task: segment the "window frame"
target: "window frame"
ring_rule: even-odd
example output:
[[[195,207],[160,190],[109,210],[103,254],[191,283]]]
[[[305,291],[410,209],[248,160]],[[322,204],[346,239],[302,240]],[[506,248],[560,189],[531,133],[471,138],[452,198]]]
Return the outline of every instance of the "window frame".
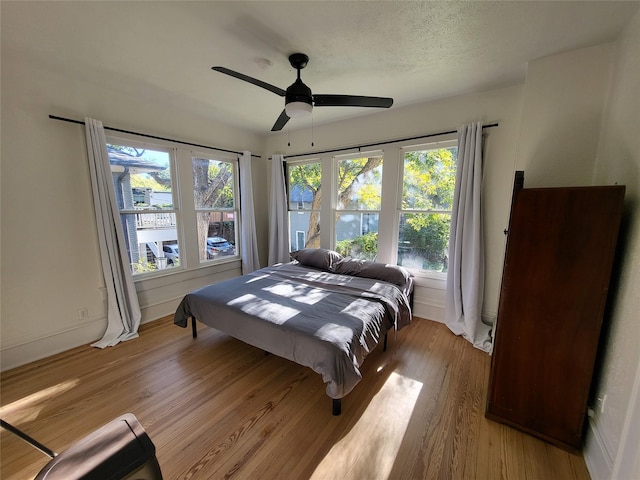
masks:
[[[324,234],[322,209],[326,198],[324,192],[321,200],[321,204],[318,210],[311,208],[304,208],[304,203],[302,200],[303,208],[299,208],[301,201],[295,200],[295,208],[292,208],[290,176],[290,168],[303,165],[315,164],[319,165],[321,173],[321,189],[324,185],[323,179],[325,175],[325,169],[321,158],[313,157],[302,160],[286,161],[284,162],[286,192],[288,232],[289,246],[289,251],[293,251],[294,246],[293,241],[295,235],[295,246],[298,247],[297,236],[298,228],[291,220],[292,215],[296,215],[307,214],[311,215],[317,211],[319,218],[320,245],[322,245],[322,239]],[[305,247],[307,242],[308,232],[308,225],[306,230],[304,230],[305,238]]]
[[[402,204],[404,185],[404,164],[405,154],[409,152],[435,150],[443,148],[458,147],[458,139],[449,139],[417,145],[406,146],[399,148],[399,171],[397,188],[396,192],[397,196],[395,221],[394,236],[394,247],[393,258],[396,265],[398,261],[398,254],[401,216],[405,213],[447,214],[451,216],[453,211],[438,210],[414,209],[403,209]],[[429,270],[406,267],[414,276],[428,279],[441,280],[446,280],[448,272],[441,272],[434,270]],[[457,171],[457,158],[456,156],[456,173]]]
[[[379,231],[380,219],[382,215],[383,203],[383,195],[382,186],[384,181],[385,171],[385,156],[383,150],[377,149],[376,150],[364,151],[335,155],[331,158],[332,163],[331,196],[332,239],[331,244],[331,249],[337,249],[338,240],[337,237],[339,232],[338,225],[338,217],[342,214],[355,214],[360,215],[360,237],[362,234],[363,216],[367,214],[376,214],[378,227],[375,259],[378,255],[379,243]],[[340,162],[371,157],[381,157],[382,159],[380,167],[382,171],[380,181],[380,205],[378,209],[368,209],[338,208],[339,180]]]
[[[379,152],[383,156],[382,201],[379,220],[380,224],[389,228],[379,229],[378,242],[378,261],[394,264],[398,263],[398,243],[404,171],[404,151],[417,151],[458,146],[457,133],[446,133],[433,138],[433,141],[420,143],[405,141],[387,143],[384,148],[370,151],[354,152],[351,148],[340,152],[333,152],[320,155],[314,154],[289,160],[285,158],[285,168],[295,164],[314,162],[322,164],[322,185],[329,185],[331,192],[327,195],[324,191],[320,210],[320,247],[335,250],[335,221],[337,197],[337,166],[334,158],[352,156],[363,157]],[[448,273],[431,270],[410,269],[417,281],[418,285],[443,290]],[[288,184],[288,169],[287,174],[287,186]]]
[[[151,142],[128,136],[113,134],[105,135],[107,145],[115,145],[137,149],[141,149],[167,153],[169,157],[169,169],[171,177],[171,186],[172,208],[159,210],[150,208],[142,209],[118,209],[121,218],[126,215],[135,215],[156,214],[160,212],[175,215],[176,243],[180,252],[183,248],[183,239],[181,235],[182,213],[180,206],[180,190],[177,171],[178,155],[175,147],[169,145],[163,142]],[[184,268],[181,261],[177,266],[168,268],[166,265],[160,268],[156,265],[156,269],[146,272],[133,273],[133,265],[138,262],[133,259],[129,260],[128,255],[126,260],[130,267],[131,273],[134,281],[142,280],[174,272],[183,270]],[[164,247],[165,243],[163,242],[162,250],[164,254]],[[156,261],[160,257],[156,256]]]
[[[179,250],[179,266],[132,275],[134,283],[141,285],[137,288],[143,288],[147,281],[151,281],[155,285],[155,279],[192,272],[234,262],[239,264],[241,258],[240,253],[239,239],[242,226],[242,213],[240,207],[240,199],[239,156],[204,147],[200,147],[196,150],[170,140],[154,139],[150,142],[146,137],[127,133],[118,132],[113,134],[106,134],[106,144],[127,146],[146,149],[171,152],[170,163],[172,186],[173,209],[166,211],[175,212],[176,218],[177,242]],[[198,261],[198,252],[196,235],[190,233],[196,229],[192,166],[191,161],[193,156],[225,160],[233,163],[234,173],[234,203],[236,211],[236,254],[232,256],[227,256],[202,263]]]
[[[233,155],[215,152],[194,151],[190,151],[190,160],[191,176],[190,180],[192,188],[190,190],[192,199],[190,205],[193,205],[193,216],[196,228],[194,236],[198,242],[197,222],[198,223],[197,217],[199,213],[210,212],[232,212],[234,215],[234,234],[233,245],[235,250],[233,255],[225,255],[214,258],[209,258],[201,259],[198,255],[194,256],[198,259],[197,265],[204,266],[214,264],[225,263],[231,260],[238,260],[241,256],[241,244],[240,240],[241,232],[240,192],[239,183],[239,164],[238,157]],[[228,163],[231,165],[233,181],[232,192],[233,190],[233,208],[212,208],[196,207],[195,202],[194,182],[193,173],[193,159],[200,159]],[[197,253],[199,253],[199,246],[196,242],[197,248]],[[231,239],[224,238],[228,241]]]

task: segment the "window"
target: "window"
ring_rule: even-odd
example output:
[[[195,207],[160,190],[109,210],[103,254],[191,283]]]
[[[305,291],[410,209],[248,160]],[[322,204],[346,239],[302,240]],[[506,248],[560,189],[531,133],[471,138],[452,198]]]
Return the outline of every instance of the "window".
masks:
[[[405,151],[402,166],[403,170],[401,202],[398,237],[397,263],[411,269],[441,272],[447,272],[449,234],[456,173],[457,147],[453,141],[447,145],[440,145],[434,149]]]
[[[177,226],[177,209],[175,205],[173,177],[173,164],[174,152],[170,149],[155,148],[151,149],[132,143],[107,143],[107,148],[116,199],[126,242],[128,262],[134,275],[175,267],[179,264]]]
[[[230,160],[196,157],[192,157],[194,204],[196,215],[196,225],[200,263],[230,257],[238,254],[237,244],[238,226],[236,220],[238,216],[236,197],[237,161]]]
[[[320,207],[322,196],[322,184],[321,180],[322,172],[322,164],[316,161],[305,163],[287,163],[289,227],[290,249],[297,250],[304,248],[320,248]]]
[[[150,143],[138,136],[107,136],[107,147],[115,194],[127,245],[127,261],[136,280],[142,280],[151,276],[199,268],[229,260],[238,260],[240,252],[237,246],[240,226],[238,162],[236,156],[210,150],[205,150],[195,153],[189,149],[159,140]]]
[[[457,141],[449,137],[435,143],[409,146],[396,144],[379,151],[334,156],[329,154],[314,158],[287,161],[288,200],[291,249],[328,247],[348,257],[396,263],[406,267],[414,272],[437,277],[445,275],[448,268],[448,242],[456,174]],[[383,192],[386,200],[383,206]]]
[[[382,167],[383,159],[382,155],[375,155],[340,158],[336,159],[337,166],[336,189],[337,193],[336,204],[335,242],[337,251],[343,255],[361,259],[374,260],[377,255],[379,217],[382,199],[381,191],[382,181]]]

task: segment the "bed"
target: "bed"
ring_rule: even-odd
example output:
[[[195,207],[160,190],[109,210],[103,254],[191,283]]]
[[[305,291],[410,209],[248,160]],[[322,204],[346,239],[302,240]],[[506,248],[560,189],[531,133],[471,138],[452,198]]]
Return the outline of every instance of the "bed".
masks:
[[[323,249],[306,249],[291,253],[293,262],[260,269],[250,274],[217,283],[192,291],[183,298],[175,313],[174,324],[186,328],[191,318],[193,336],[197,337],[196,320],[232,336],[246,343],[310,368],[321,375],[326,385],[326,394],[333,399],[333,414],[340,415],[341,399],[353,390],[362,377],[359,368],[366,357],[380,342],[386,343],[386,333],[391,330],[399,330],[411,322],[411,300],[414,278],[402,267],[382,263],[344,258],[336,252]]]

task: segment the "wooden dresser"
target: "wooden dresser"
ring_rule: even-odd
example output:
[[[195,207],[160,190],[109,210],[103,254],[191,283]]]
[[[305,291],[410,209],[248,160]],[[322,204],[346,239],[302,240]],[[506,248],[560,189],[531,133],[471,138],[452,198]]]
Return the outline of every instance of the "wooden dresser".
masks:
[[[587,405],[623,205],[625,186],[550,188],[524,188],[524,172],[516,172],[502,282],[491,365],[486,417],[519,429],[567,450],[580,450]]]

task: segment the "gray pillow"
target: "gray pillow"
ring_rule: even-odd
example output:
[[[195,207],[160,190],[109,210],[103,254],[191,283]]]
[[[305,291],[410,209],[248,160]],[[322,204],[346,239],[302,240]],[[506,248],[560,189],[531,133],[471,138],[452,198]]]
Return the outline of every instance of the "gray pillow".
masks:
[[[355,259],[344,259],[336,264],[333,270],[336,273],[374,279],[383,281],[394,284],[402,288],[406,286],[412,276],[410,272],[403,267],[397,265],[381,263],[382,262],[367,261]]]
[[[344,258],[342,255],[334,251],[325,249],[317,248],[319,249],[304,249],[296,251],[290,253],[291,258],[297,261],[302,265],[319,269],[326,271],[332,271],[335,265]]]

